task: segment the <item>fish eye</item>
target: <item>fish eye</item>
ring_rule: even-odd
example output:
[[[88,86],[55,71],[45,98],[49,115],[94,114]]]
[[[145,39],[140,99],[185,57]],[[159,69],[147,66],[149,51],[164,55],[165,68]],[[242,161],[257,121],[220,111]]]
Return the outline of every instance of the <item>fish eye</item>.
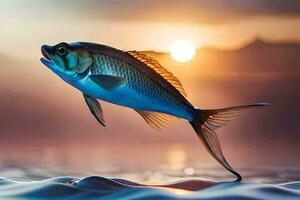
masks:
[[[56,51],[57,55],[61,56],[65,56],[67,53],[68,52],[66,47],[64,46],[59,46]]]

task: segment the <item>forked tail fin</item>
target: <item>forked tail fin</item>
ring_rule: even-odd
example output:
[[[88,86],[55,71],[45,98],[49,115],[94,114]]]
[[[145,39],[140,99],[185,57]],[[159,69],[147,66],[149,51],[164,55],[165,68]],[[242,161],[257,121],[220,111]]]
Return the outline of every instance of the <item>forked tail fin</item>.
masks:
[[[237,176],[237,181],[241,181],[242,179],[241,175],[236,171],[232,168],[226,160],[222,152],[220,144],[215,130],[223,126],[236,117],[242,113],[252,108],[262,107],[269,104],[261,103],[260,104],[256,104],[240,106],[213,110],[202,110],[198,109],[198,113],[190,123],[196,132],[198,136],[204,144],[209,153],[224,167],[232,173]]]

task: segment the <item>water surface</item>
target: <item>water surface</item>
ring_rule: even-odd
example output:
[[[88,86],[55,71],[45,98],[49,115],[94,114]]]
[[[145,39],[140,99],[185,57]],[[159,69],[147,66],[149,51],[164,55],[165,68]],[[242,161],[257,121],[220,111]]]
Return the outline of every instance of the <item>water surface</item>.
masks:
[[[140,184],[122,179],[117,179],[98,177],[86,177],[80,179],[72,177],[61,177],[38,181],[19,182],[7,179],[0,179],[0,199],[15,200],[20,199],[24,200],[35,199],[74,199],[92,199],[96,200],[105,199],[125,199],[129,200],[148,199],[167,199],[171,200],[180,199],[204,199],[215,200],[220,199],[224,200],[229,199],[249,200],[266,199],[279,200],[286,199],[295,200],[300,198],[300,182],[296,182],[283,184],[257,184],[234,182],[213,183],[213,182],[201,180],[187,180],[166,185],[154,186]]]

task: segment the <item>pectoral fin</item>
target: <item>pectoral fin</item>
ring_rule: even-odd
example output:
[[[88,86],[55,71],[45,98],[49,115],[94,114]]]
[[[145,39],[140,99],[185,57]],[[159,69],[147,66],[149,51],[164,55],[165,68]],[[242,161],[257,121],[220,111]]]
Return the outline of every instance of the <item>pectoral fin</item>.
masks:
[[[101,125],[105,127],[105,123],[102,109],[100,104],[97,100],[96,98],[89,96],[85,94],[83,94],[85,101],[87,104],[90,110],[93,115]]]
[[[125,78],[117,76],[107,75],[91,75],[90,77],[93,82],[94,82],[101,87],[107,90],[110,90],[119,87],[125,83],[126,83],[127,80]]]

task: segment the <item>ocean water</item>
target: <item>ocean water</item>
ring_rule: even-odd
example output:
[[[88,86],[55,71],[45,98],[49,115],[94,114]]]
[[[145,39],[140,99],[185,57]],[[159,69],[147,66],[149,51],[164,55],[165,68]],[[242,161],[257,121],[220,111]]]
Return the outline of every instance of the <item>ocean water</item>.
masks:
[[[266,164],[243,167],[239,165],[238,170],[244,178],[243,182],[231,182],[235,178],[215,162],[198,161],[198,155],[179,147],[163,149],[156,148],[156,153],[151,149],[150,153],[142,152],[142,148],[126,149],[127,155],[118,156],[121,150],[114,152],[112,148],[107,151],[94,149],[74,148],[60,149],[56,147],[43,149],[39,148],[25,148],[15,147],[2,147],[0,154],[0,187],[0,200],[29,200],[68,199],[72,200],[83,199],[87,200],[112,199],[136,200],[141,199],[202,199],[214,200],[219,199],[259,200],[264,199],[277,200],[300,199],[300,168],[296,165],[282,163],[285,165]],[[194,159],[190,159],[190,155],[196,155]]]
[[[266,168],[254,169],[245,169],[241,170],[245,180],[242,182],[231,182],[234,178],[224,170],[218,167],[208,166],[205,168],[201,164],[197,170],[197,165],[179,169],[173,169],[166,167],[161,167],[155,170],[137,171],[131,171],[111,168],[92,172],[81,172],[61,167],[59,168],[36,167],[9,163],[0,166],[0,176],[9,178],[0,178],[0,199],[14,200],[67,199],[73,200],[82,199],[89,200],[108,199],[124,199],[128,200],[151,199],[167,199],[171,200],[180,199],[207,199],[211,200],[228,199],[233,200],[237,199],[242,200],[262,200],[266,199],[275,200],[289,200],[300,199],[300,183],[295,180],[300,180],[299,175],[299,170],[295,169]],[[97,176],[88,176],[85,174],[94,174],[105,174],[105,177]],[[64,174],[76,174],[76,176],[64,176]]]
[[[0,199],[14,200],[51,199],[62,199],[66,200],[87,199],[95,200],[106,199],[123,199],[130,200],[161,199],[161,200],[189,199],[230,200],[261,200],[265,199],[276,200],[284,200],[289,199],[293,200],[300,199],[300,182],[287,183],[283,184],[264,184],[240,182],[229,182],[217,183],[201,180],[187,180],[167,185],[154,186],[148,185],[144,185],[122,179],[115,179],[92,176],[79,179],[72,177],[61,177],[43,180],[44,181],[31,181],[23,182],[4,179],[0,179]]]

